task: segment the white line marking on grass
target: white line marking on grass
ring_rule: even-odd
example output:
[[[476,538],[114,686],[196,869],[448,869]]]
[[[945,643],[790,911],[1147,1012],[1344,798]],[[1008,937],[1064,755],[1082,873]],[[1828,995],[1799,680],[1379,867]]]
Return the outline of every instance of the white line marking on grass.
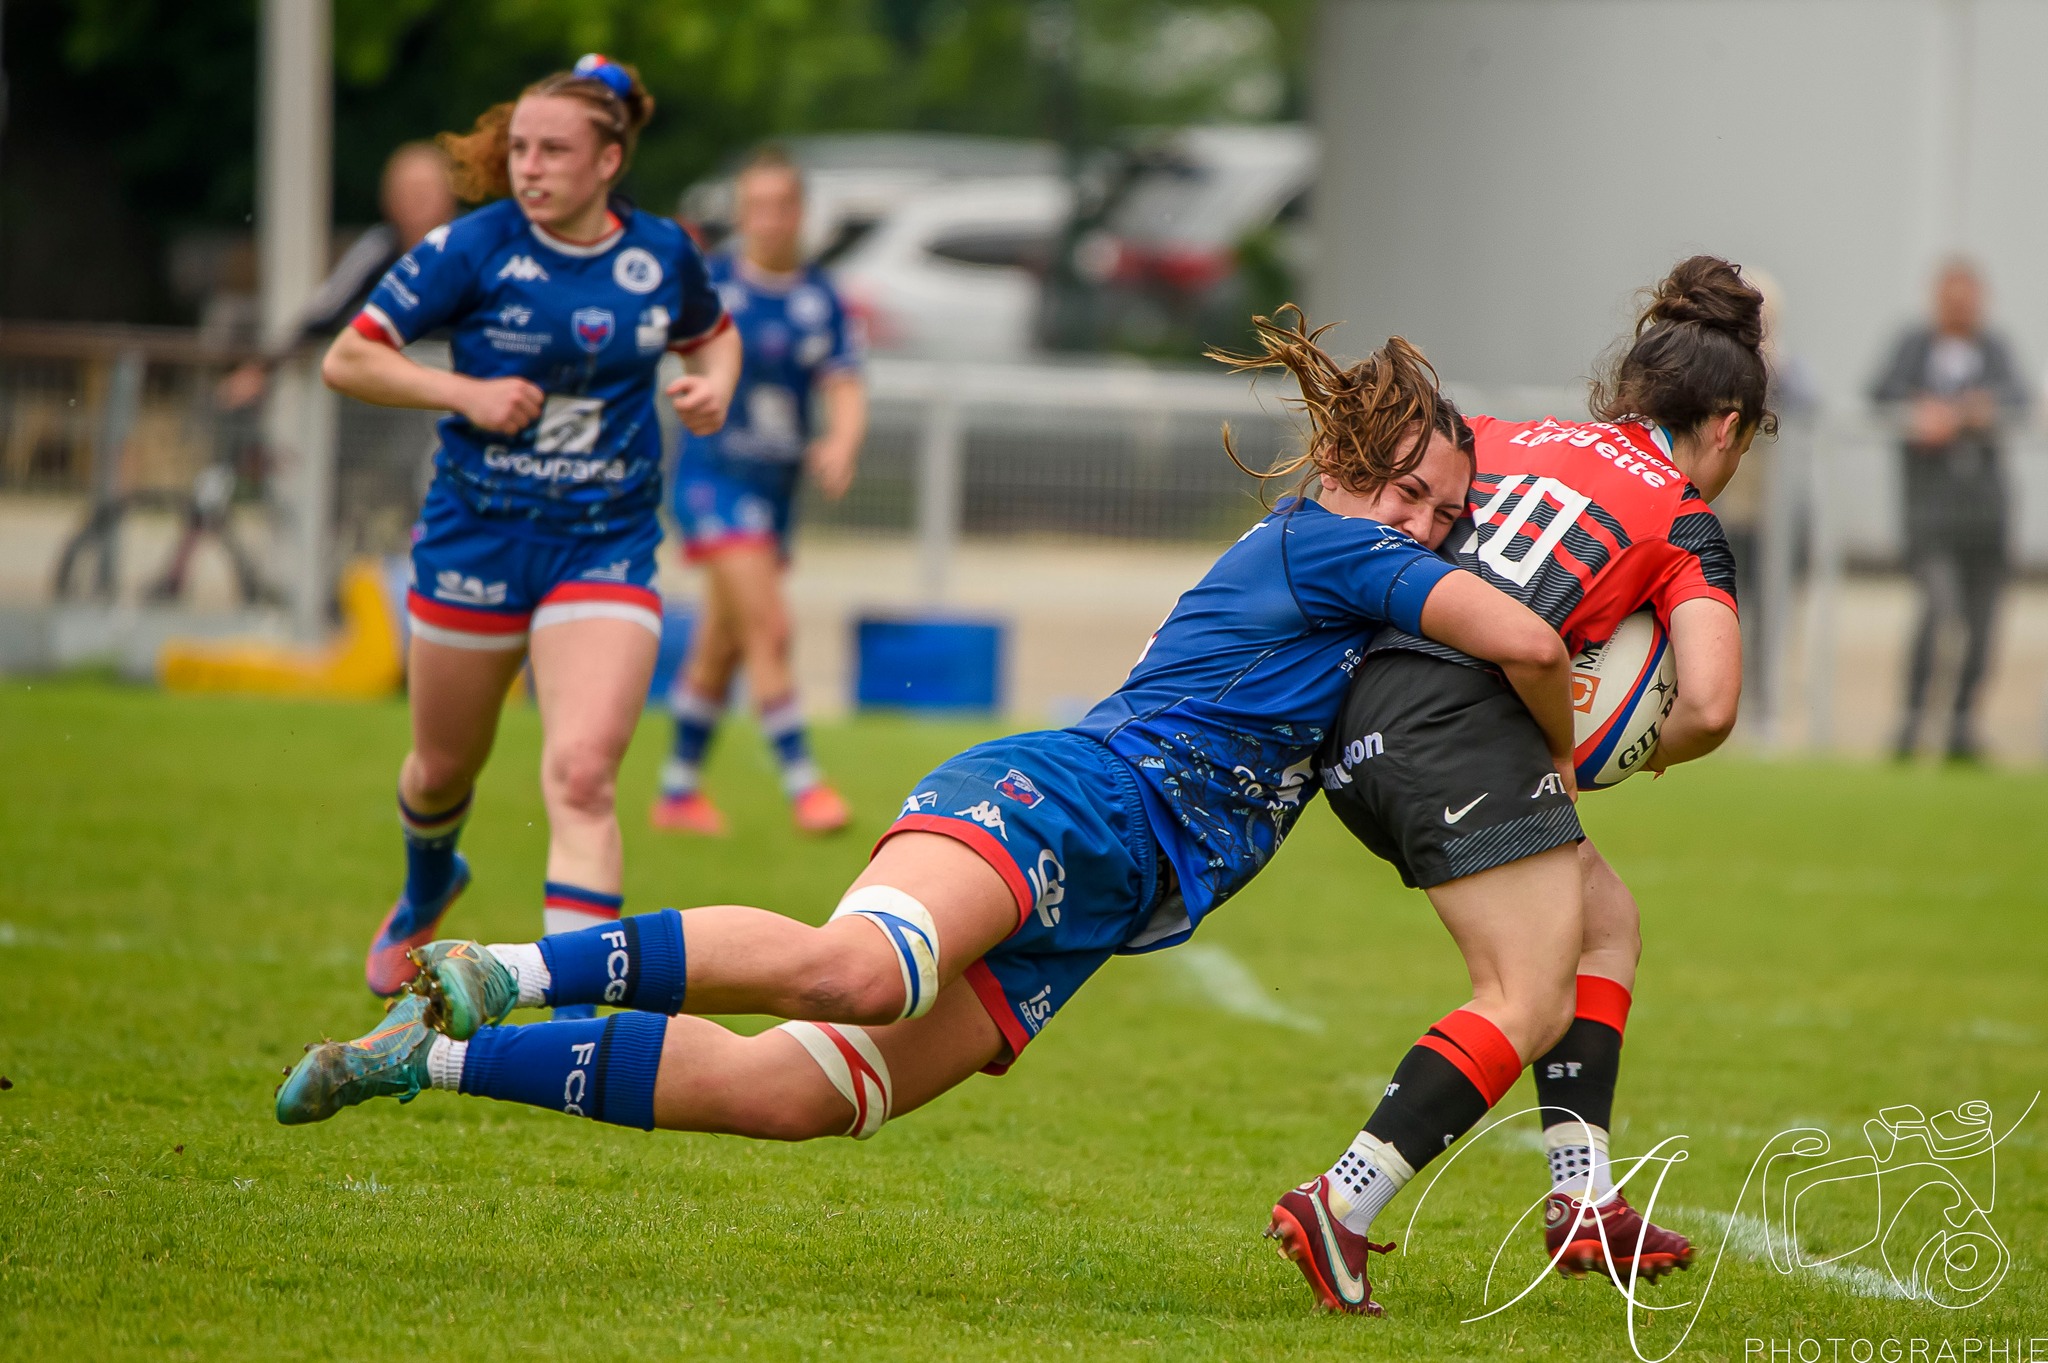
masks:
[[[1861,1297],[1912,1301],[1914,1294],[1893,1280],[1888,1273],[1862,1265],[1834,1263],[1813,1263],[1806,1249],[1794,1239],[1782,1247],[1792,1262],[1798,1265],[1801,1273],[1830,1283]],[[1771,1264],[1773,1231],[1760,1217],[1735,1212],[1726,1239],[1726,1249],[1744,1259]],[[1729,1214],[1688,1206],[1670,1207],[1671,1221],[1689,1220],[1726,1226]],[[1695,1237],[1703,1245],[1710,1242],[1710,1236]],[[1778,1237],[1782,1242],[1786,1237],[1779,1231]]]
[[[1185,982],[1209,1004],[1231,1014],[1306,1033],[1321,1034],[1327,1026],[1322,1018],[1293,1009],[1276,1000],[1247,965],[1221,945],[1199,943],[1185,945],[1164,953],[1166,960],[1178,970]]]

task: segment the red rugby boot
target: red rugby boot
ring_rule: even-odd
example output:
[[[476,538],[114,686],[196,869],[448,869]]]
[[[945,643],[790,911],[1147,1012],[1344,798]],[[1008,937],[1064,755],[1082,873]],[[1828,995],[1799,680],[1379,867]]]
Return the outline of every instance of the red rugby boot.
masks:
[[[1553,1192],[1544,1200],[1545,1247],[1562,1275],[1578,1278],[1590,1271],[1608,1275],[1610,1255],[1615,1276],[1626,1280],[1633,1269],[1638,1281],[1654,1282],[1671,1271],[1689,1268],[1695,1251],[1687,1238],[1645,1221],[1617,1191],[1603,1204],[1589,1207],[1565,1192]]]
[[[726,834],[727,826],[723,815],[702,792],[662,796],[650,807],[650,825],[657,830],[688,833],[709,837],[721,837]]]
[[[813,835],[824,835],[837,832],[845,828],[851,820],[851,812],[843,799],[831,787],[821,782],[807,788],[793,798],[791,807],[793,823],[800,832]]]
[[[1345,1227],[1327,1205],[1327,1176],[1319,1177],[1284,1194],[1273,1210],[1266,1236],[1279,1242],[1280,1252],[1300,1269],[1324,1309],[1378,1317],[1384,1309],[1372,1299],[1367,1266],[1369,1253],[1390,1254],[1396,1245],[1374,1243]]]

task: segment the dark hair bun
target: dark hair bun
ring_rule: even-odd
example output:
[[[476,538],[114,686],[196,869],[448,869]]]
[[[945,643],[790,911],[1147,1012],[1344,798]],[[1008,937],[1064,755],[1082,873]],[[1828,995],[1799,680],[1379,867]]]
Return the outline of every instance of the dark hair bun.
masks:
[[[1764,338],[1762,293],[1742,278],[1739,266],[1712,255],[1697,255],[1680,262],[1656,288],[1638,323],[1637,334],[1659,323],[1695,323],[1724,333],[1748,349],[1760,349]]]

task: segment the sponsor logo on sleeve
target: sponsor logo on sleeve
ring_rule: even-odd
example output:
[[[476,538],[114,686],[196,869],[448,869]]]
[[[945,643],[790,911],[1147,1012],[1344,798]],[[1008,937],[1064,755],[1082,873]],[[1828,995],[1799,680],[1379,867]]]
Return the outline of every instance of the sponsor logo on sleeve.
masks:
[[[424,235],[423,244],[429,245],[438,251],[443,250],[450,230],[449,225],[443,224],[435,227]]]
[[[637,349],[643,353],[658,353],[667,347],[670,338],[671,316],[667,309],[659,304],[644,309],[640,316],[635,333]]]
[[[904,801],[899,817],[909,816],[934,809],[937,802],[937,791],[927,790],[914,793]]]

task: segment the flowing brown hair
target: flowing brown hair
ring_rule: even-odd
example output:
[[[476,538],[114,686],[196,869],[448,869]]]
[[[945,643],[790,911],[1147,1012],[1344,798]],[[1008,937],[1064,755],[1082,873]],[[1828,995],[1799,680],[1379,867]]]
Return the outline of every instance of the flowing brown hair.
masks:
[[[611,63],[631,76],[630,90],[622,96],[595,75],[580,75],[572,71],[554,73],[525,87],[518,99],[540,96],[570,98],[587,105],[602,144],[619,144],[623,150],[619,176],[629,167],[639,134],[653,115],[655,102],[642,83],[635,68],[625,63]],[[498,103],[483,111],[467,134],[443,132],[434,139],[451,162],[451,179],[458,197],[465,202],[480,203],[512,195],[509,170],[509,127],[517,100]]]
[[[1295,493],[1302,494],[1316,475],[1326,474],[1347,490],[1367,496],[1420,466],[1432,434],[1441,434],[1470,456],[1476,448],[1472,431],[1452,401],[1442,393],[1437,372],[1417,348],[1397,335],[1364,359],[1347,367],[1331,357],[1318,342],[1334,323],[1309,330],[1303,310],[1290,302],[1268,316],[1252,317],[1258,353],[1246,355],[1211,347],[1204,354],[1238,373],[1284,368],[1294,376],[1301,394],[1286,401],[1307,413],[1311,428],[1306,450],[1259,472],[1240,458],[1231,429],[1224,425],[1224,447],[1236,466],[1264,483],[1301,474]]]
[[[1769,374],[1764,354],[1764,294],[1742,276],[1739,266],[1712,255],[1696,255],[1678,263],[1666,278],[1650,289],[1627,345],[1607,363],[1592,387],[1591,406],[1594,415],[1605,421],[1652,420],[1681,433],[1731,411],[1739,413],[1739,428],[1774,433],[1778,421],[1767,405]]]

